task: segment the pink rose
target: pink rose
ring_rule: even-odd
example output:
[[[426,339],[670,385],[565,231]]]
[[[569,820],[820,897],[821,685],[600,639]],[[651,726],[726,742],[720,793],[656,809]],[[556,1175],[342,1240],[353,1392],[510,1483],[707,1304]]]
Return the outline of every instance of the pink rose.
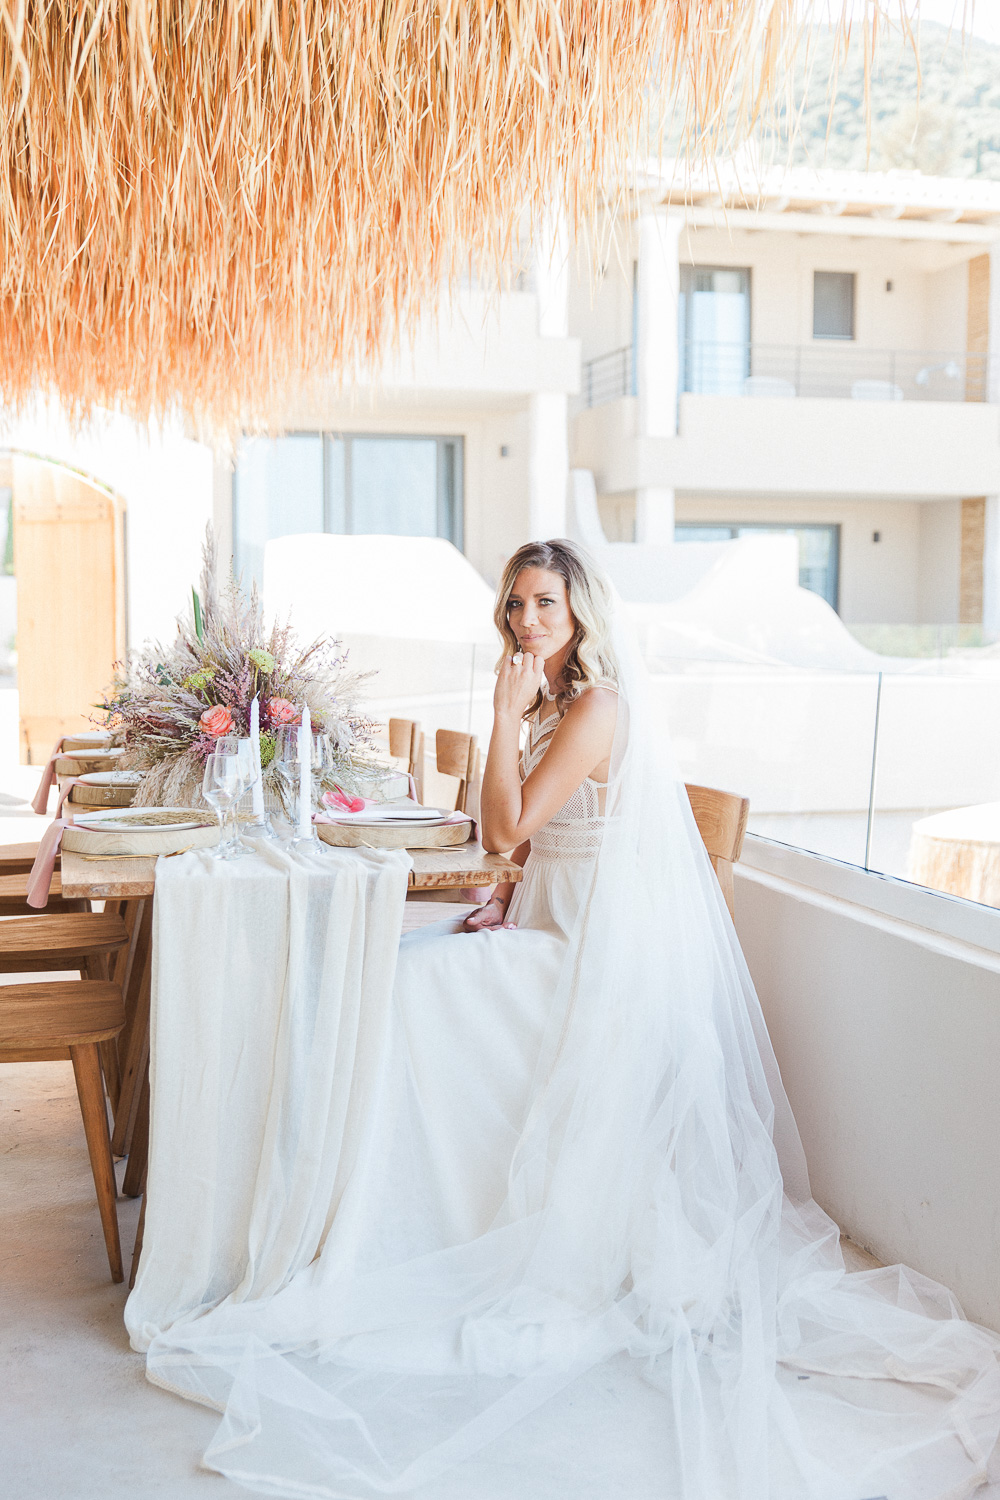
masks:
[[[200,717],[200,725],[204,733],[216,738],[228,735],[233,730],[233,717],[229,708],[221,705],[217,705],[204,711]]]
[[[273,698],[269,700],[267,711],[272,725],[296,724],[300,722],[300,714],[292,703],[282,698]]]

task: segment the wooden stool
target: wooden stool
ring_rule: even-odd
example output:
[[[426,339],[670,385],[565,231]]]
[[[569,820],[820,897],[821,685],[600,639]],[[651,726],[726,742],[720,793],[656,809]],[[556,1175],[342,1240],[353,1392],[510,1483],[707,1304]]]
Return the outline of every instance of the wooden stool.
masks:
[[[125,1022],[121,990],[112,983],[69,981],[0,987],[0,1062],[72,1060],[108,1257],[113,1282],[124,1280],[116,1205],[117,1193],[98,1048],[101,1043],[113,1043]]]

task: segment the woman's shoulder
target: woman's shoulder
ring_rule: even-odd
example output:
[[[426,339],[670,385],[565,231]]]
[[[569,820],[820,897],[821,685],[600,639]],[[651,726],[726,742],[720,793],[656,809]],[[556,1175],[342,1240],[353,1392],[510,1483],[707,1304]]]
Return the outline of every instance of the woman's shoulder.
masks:
[[[617,716],[618,706],[618,690],[615,684],[610,682],[600,682],[585,686],[566,708],[565,717],[590,724],[598,724],[607,723],[613,727]]]

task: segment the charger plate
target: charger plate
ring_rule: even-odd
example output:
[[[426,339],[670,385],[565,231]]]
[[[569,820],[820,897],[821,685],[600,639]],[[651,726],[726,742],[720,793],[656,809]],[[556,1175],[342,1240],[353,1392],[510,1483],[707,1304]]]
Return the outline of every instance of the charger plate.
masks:
[[[93,808],[130,807],[143,778],[140,772],[99,771],[84,774],[70,790],[69,799],[71,803]]]
[[[84,773],[113,769],[116,759],[124,753],[121,747],[102,749],[98,748],[81,750],[68,753],[64,752],[58,757],[55,768],[58,776],[74,776]]]
[[[141,855],[152,856],[174,853],[184,849],[211,846],[218,842],[218,824],[207,818],[205,809],[172,808],[109,809],[100,812],[80,815],[85,821],[76,821],[65,829],[62,836],[62,849],[91,856],[106,855]]]
[[[464,818],[460,821],[427,825],[399,823],[371,823],[363,825],[357,822],[330,823],[318,822],[314,825],[319,838],[328,844],[340,847],[428,849],[460,846],[469,842],[473,834],[473,822],[471,818]]]

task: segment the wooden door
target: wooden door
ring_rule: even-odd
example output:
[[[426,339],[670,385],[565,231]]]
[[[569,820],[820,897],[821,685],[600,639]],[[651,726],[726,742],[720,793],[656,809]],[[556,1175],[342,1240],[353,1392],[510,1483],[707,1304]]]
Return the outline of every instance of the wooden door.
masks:
[[[123,658],[125,650],[125,581],[123,534],[124,506],[118,498],[70,470],[49,462],[15,456],[13,465],[14,566],[17,585],[17,637],[21,759],[30,764],[45,762],[57,737],[93,727],[89,717],[111,681],[115,662]]]

